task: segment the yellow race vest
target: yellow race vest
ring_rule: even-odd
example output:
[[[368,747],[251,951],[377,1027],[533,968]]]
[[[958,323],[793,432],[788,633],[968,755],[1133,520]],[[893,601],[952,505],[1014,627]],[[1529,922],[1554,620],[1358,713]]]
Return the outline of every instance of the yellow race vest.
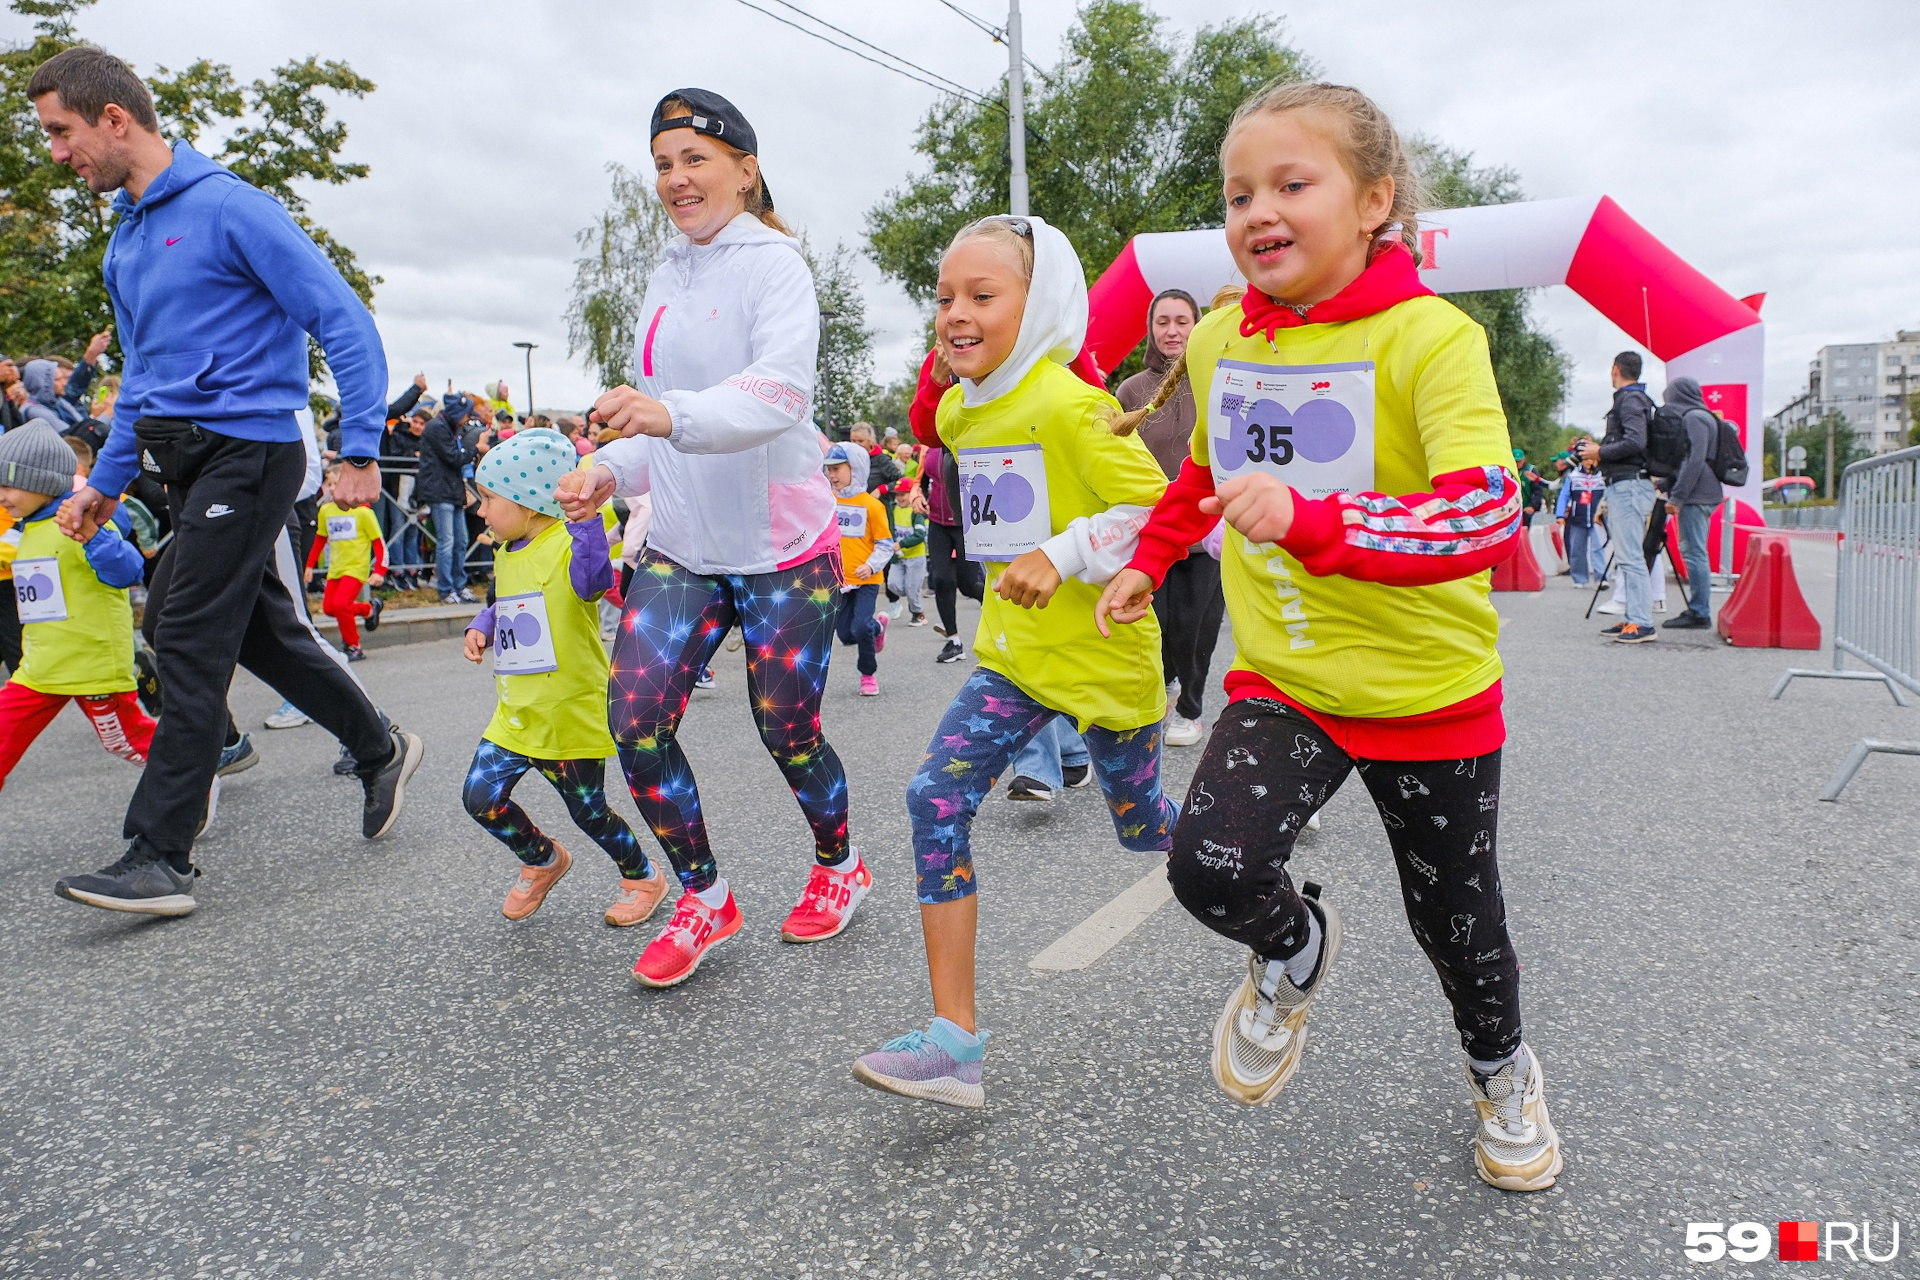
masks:
[[[1438,296],[1416,297],[1364,319],[1278,330],[1271,346],[1265,336],[1242,337],[1237,306],[1208,314],[1193,331],[1185,357],[1198,411],[1191,456],[1202,466],[1214,465],[1213,452],[1231,447],[1248,460],[1281,438],[1288,458],[1314,450],[1312,415],[1300,412],[1302,395],[1372,379],[1372,481],[1360,487],[1391,495],[1429,492],[1433,476],[1470,469],[1512,467],[1511,446],[1482,328]],[[1489,572],[1428,586],[1391,586],[1338,576],[1317,579],[1276,544],[1251,544],[1229,527],[1222,552],[1223,589],[1238,651],[1232,668],[1257,672],[1309,708],[1343,717],[1404,717],[1437,710],[1484,691],[1501,677],[1497,615],[1489,600]],[[1224,409],[1261,394],[1222,375],[1265,365],[1302,384],[1274,394],[1286,412],[1268,410],[1287,435],[1251,416],[1238,436]]]
[[[26,687],[50,695],[97,695],[134,689],[132,628],[133,620],[128,589],[108,587],[95,574],[81,545],[60,532],[55,519],[47,518],[23,524],[15,568],[33,563],[33,570],[19,574],[9,590],[32,591],[36,601],[21,604],[24,658],[13,679]],[[65,621],[27,621],[37,603],[49,599],[56,575],[57,586]]]
[[[582,601],[573,591],[569,570],[574,545],[564,523],[556,522],[518,550],[499,549],[494,557],[496,619],[508,616],[512,598],[539,595],[544,602],[543,640],[550,643],[557,669],[537,674],[496,675],[497,706],[484,738],[503,748],[538,760],[604,759],[616,751],[608,727],[608,658],[600,637],[596,602]],[[500,662],[501,636],[494,636],[496,670]]]
[[[1091,517],[1119,504],[1151,507],[1166,489],[1165,476],[1138,435],[1113,436],[1109,422],[1119,411],[1117,402],[1058,364],[1044,359],[1011,391],[987,404],[966,408],[957,385],[943,398],[936,418],[941,439],[962,463],[991,467],[1007,462],[1008,474],[963,470],[962,511],[970,556],[1011,527],[1032,524],[1034,537],[1057,536],[1076,518]],[[988,561],[987,589],[975,645],[979,665],[1000,673],[1045,706],[1073,717],[1082,731],[1090,724],[1120,731],[1162,721],[1166,708],[1160,630],[1152,614],[1134,626],[1114,626],[1112,638],[1101,637],[1092,612],[1103,588],[1068,577],[1044,609],[1023,609],[1002,600],[992,591],[1005,563]],[[1042,462],[1036,469],[1029,460],[1036,449]]]

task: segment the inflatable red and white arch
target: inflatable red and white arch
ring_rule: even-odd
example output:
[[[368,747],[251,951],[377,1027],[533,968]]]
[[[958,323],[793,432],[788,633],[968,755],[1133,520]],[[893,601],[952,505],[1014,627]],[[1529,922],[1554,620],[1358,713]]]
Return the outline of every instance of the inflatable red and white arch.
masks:
[[[1761,432],[1748,430],[1762,402],[1765,330],[1758,311],[1764,295],[1735,299],[1633,221],[1612,199],[1604,195],[1436,211],[1421,215],[1422,280],[1439,294],[1565,284],[1666,364],[1667,376],[1693,376],[1700,381],[1709,404],[1737,426],[1749,456],[1751,481],[1737,496],[1759,506]],[[1112,368],[1143,339],[1150,300],[1163,289],[1182,288],[1205,303],[1220,287],[1242,282],[1220,230],[1141,234],[1127,246],[1091,289],[1087,348],[1101,368]]]

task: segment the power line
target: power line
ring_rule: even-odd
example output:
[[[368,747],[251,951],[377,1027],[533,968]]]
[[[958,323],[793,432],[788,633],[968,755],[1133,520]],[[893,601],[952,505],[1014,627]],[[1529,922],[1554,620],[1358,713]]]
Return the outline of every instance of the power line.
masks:
[[[773,0],[777,4],[882,55],[916,71],[952,86],[952,91],[965,95],[971,95],[974,91],[959,83],[899,56],[852,33],[812,14],[785,0]]]
[[[950,87],[951,82],[939,83],[887,63],[834,40],[747,0],[737,0],[744,6],[792,28],[879,67],[934,89],[938,92],[957,95],[976,105],[988,105],[985,99],[970,91]]]
[[[994,25],[949,0],[937,0],[943,5],[986,34],[997,43],[1006,44],[1006,29]],[[1043,69],[1023,54],[1022,61],[1037,74],[1044,74]]]

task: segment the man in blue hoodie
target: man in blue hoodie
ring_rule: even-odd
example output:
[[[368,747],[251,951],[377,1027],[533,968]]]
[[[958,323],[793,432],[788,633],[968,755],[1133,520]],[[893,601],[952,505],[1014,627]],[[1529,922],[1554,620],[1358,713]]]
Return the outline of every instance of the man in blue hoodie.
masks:
[[[55,893],[85,904],[145,914],[183,914],[193,909],[191,852],[227,732],[226,694],[238,662],[345,743],[364,785],[363,835],[375,839],[390,830],[423,749],[418,736],[384,726],[371,701],[307,619],[285,528],[307,468],[296,412],[309,404],[308,338],[319,341],[339,383],[346,468],[335,497],[350,504],[376,498],[386,375],[383,349],[368,312],[326,257],[279,203],[181,142],[170,148],[160,134],[151,94],[127,63],[84,45],[58,54],[36,69],[28,88],[55,161],[70,166],[97,194],[118,190],[112,206],[119,219],[102,263],[125,359],[113,428],[89,480],[59,512],[61,529],[84,542],[112,512],[120,495],[142,470],[165,484],[175,533],[170,581],[155,585],[146,608],[159,611],[154,643],[165,710],[125,820],[126,854],[98,872],[61,879]]]

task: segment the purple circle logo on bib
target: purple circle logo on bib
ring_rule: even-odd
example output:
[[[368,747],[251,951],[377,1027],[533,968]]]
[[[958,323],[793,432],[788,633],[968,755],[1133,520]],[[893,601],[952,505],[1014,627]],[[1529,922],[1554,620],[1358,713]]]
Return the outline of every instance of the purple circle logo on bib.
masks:
[[[1283,467],[1297,455],[1308,462],[1329,463],[1341,458],[1353,447],[1358,427],[1351,411],[1336,399],[1309,399],[1293,410],[1267,397],[1249,402],[1230,395],[1222,407],[1228,434],[1213,437],[1218,466],[1225,471],[1237,471],[1248,462],[1266,462]]]
[[[538,644],[542,635],[542,629],[538,620],[531,612],[519,614],[511,624],[515,644],[519,647],[531,647]]]
[[[1008,471],[995,478],[980,474],[973,475],[968,486],[968,507],[972,523],[981,523],[992,517],[1011,522],[1021,521],[1034,510],[1035,490],[1027,480],[1015,472]]]
[[[34,601],[44,601],[53,597],[55,589],[53,581],[43,573],[36,571],[27,579],[25,584],[28,594],[28,599]]]

